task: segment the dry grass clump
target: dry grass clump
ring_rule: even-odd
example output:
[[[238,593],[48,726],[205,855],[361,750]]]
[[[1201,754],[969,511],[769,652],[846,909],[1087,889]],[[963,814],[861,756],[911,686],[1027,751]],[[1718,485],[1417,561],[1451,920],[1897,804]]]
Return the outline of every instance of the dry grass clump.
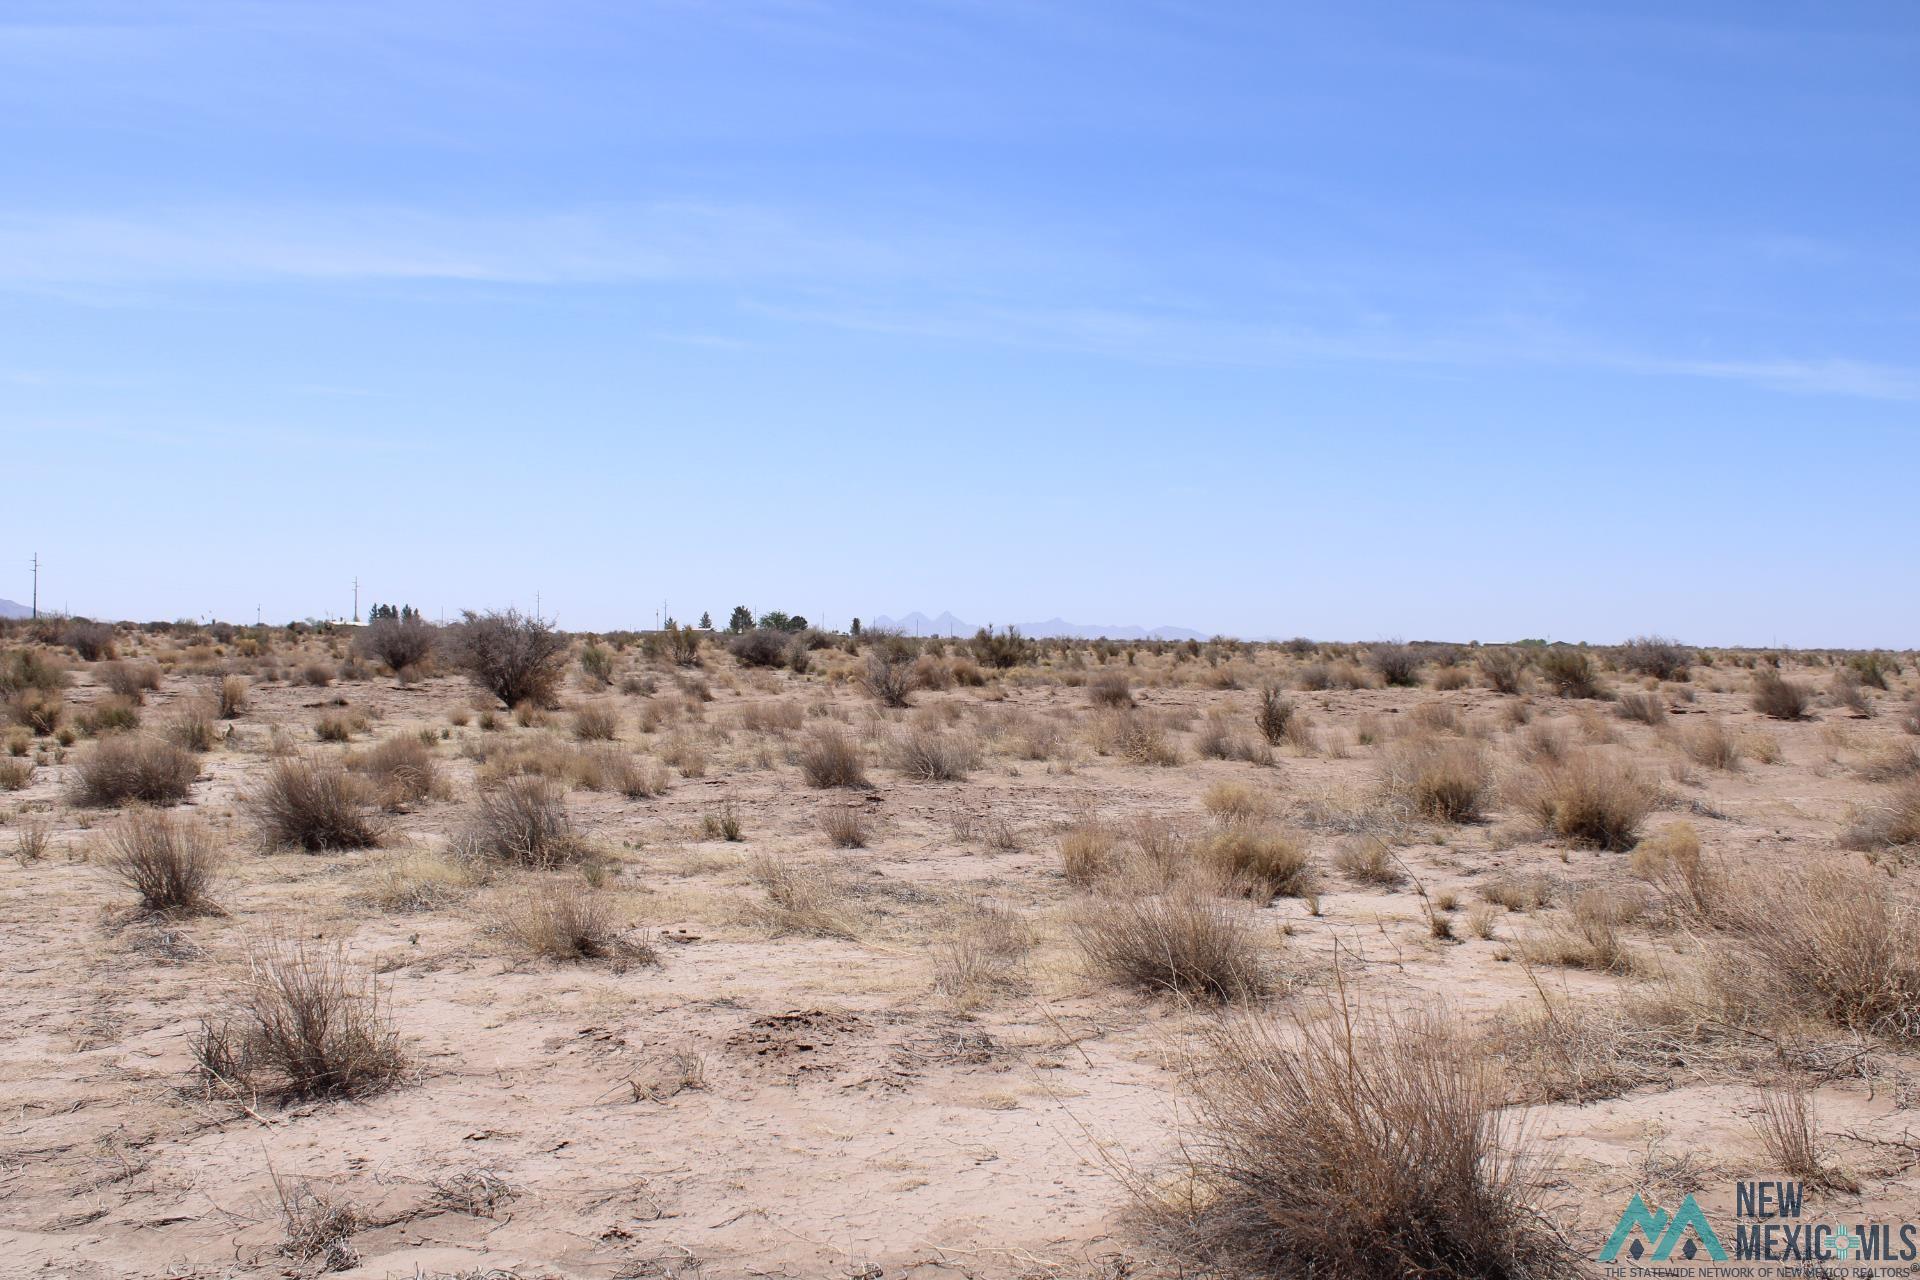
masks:
[[[791,934],[848,939],[855,935],[858,914],[851,901],[852,889],[833,868],[803,864],[771,854],[756,855],[748,867],[750,878],[764,891],[764,900],[749,908],[749,916],[778,936]]]
[[[1912,941],[1920,932],[1920,907],[1894,881],[1854,864],[1834,862],[1778,870],[1766,876],[1743,876],[1719,897],[1718,919],[1726,928],[1710,945],[1720,961],[1708,970],[1726,1002],[1764,1021],[1786,1011],[1808,1012],[1846,1030],[1920,1043],[1920,955]]]
[[[196,819],[177,818],[160,810],[138,808],[128,811],[107,829],[97,861],[104,869],[139,894],[141,909],[151,913],[208,913],[216,911],[210,892],[221,862],[221,851],[209,827]]]
[[[1274,799],[1270,793],[1249,783],[1238,781],[1221,781],[1210,786],[1203,797],[1202,804],[1212,816],[1225,821],[1244,821],[1268,817],[1274,810]]]
[[[508,778],[497,786],[480,790],[463,830],[455,837],[455,848],[464,858],[502,861],[535,868],[547,868],[581,859],[588,849],[576,831],[567,809],[565,789],[549,779],[532,775]]]
[[[1661,696],[1652,693],[1628,692],[1619,695],[1615,708],[1617,715],[1624,719],[1635,721],[1651,726],[1656,726],[1665,722],[1668,715],[1667,703]]]
[[[222,678],[214,692],[217,717],[226,720],[236,719],[244,714],[249,704],[250,696],[249,682],[242,676],[230,675]]]
[[[1171,739],[1163,718],[1139,707],[1131,710],[1103,712],[1095,717],[1091,731],[1095,748],[1101,755],[1117,755],[1131,763],[1164,767],[1176,767],[1183,762],[1180,751]]]
[[[1731,772],[1739,769],[1744,756],[1739,740],[1723,720],[1715,718],[1691,727],[1681,733],[1679,739],[1682,750],[1688,758],[1705,767]]]
[[[45,737],[54,735],[65,717],[66,703],[60,693],[34,688],[28,688],[15,693],[8,702],[7,711],[11,719],[28,729],[34,736]]]
[[[92,750],[81,757],[75,767],[71,793],[74,804],[101,808],[134,802],[165,807],[185,801],[200,769],[192,753],[165,739],[137,734],[124,734],[101,739]]]
[[[868,786],[860,749],[851,737],[835,724],[820,724],[813,729],[799,751],[799,763],[808,785],[817,788],[859,788]]]
[[[1444,1010],[1358,1011],[1341,1004],[1317,1016],[1297,1011],[1281,1022],[1247,1016],[1221,1022],[1185,1073],[1196,1120],[1180,1148],[1185,1196],[1157,1196],[1162,1215],[1209,1271],[1248,1276],[1323,1276],[1359,1280],[1539,1280],[1572,1274],[1579,1265],[1534,1207],[1546,1190],[1523,1129],[1506,1122],[1500,1079]]]
[[[955,924],[932,946],[933,990],[961,1010],[978,1007],[997,995],[1018,990],[1023,986],[1026,961],[1035,941],[1032,928],[1017,910],[978,900],[961,912]]]
[[[349,742],[355,733],[366,731],[367,721],[362,715],[346,712],[328,712],[321,715],[315,726],[316,739],[324,742],[337,743]]]
[[[1111,827],[1098,821],[1088,820],[1079,823],[1062,832],[1058,841],[1062,871],[1069,884],[1084,888],[1102,878],[1114,869],[1116,855],[1120,842],[1118,833]]]
[[[609,742],[617,739],[619,730],[619,715],[615,709],[603,703],[585,703],[574,710],[572,720],[572,733],[577,740],[584,741]]]
[[[1899,724],[1903,731],[1912,735],[1920,735],[1920,697],[1910,703],[1900,717]]]
[[[1333,860],[1335,867],[1345,875],[1358,882],[1388,888],[1398,887],[1407,880],[1406,874],[1387,842],[1375,836],[1357,835],[1341,840],[1336,847]]]
[[[1872,718],[1876,712],[1872,700],[1865,690],[1856,674],[1850,671],[1835,672],[1828,685],[1828,692],[1836,704],[1844,708],[1856,718]]]
[[[834,848],[865,848],[868,841],[868,832],[864,813],[859,806],[847,804],[830,805],[821,813],[819,821],[820,829]]]
[[[385,860],[376,870],[371,895],[372,902],[385,911],[403,913],[431,911],[460,900],[485,879],[483,864],[447,857],[418,849],[406,849]]]
[[[1121,671],[1106,671],[1095,676],[1087,685],[1088,701],[1095,707],[1111,709],[1126,709],[1134,706],[1134,698],[1128,677]]]
[[[1635,875],[1655,887],[1671,913],[1687,913],[1699,918],[1710,917],[1716,910],[1726,885],[1723,869],[1704,860],[1698,831],[1690,822],[1676,821],[1667,824],[1635,847],[1628,864]]]
[[[1554,645],[1539,654],[1538,667],[1549,688],[1562,697],[1589,699],[1601,697],[1602,693],[1597,669],[1588,654],[1580,649]]]
[[[963,781],[978,762],[978,750],[972,739],[958,732],[943,730],[926,721],[920,721],[906,727],[893,737],[894,766],[906,776],[921,781]]]
[[[1615,890],[1595,888],[1582,891],[1575,896],[1568,916],[1520,941],[1517,949],[1529,962],[1615,973],[1632,973],[1636,964],[1620,932],[1621,926],[1639,917],[1645,904],[1637,897]]]
[[[445,798],[451,791],[441,778],[431,749],[416,735],[398,735],[385,739],[366,751],[349,757],[347,766],[371,784],[376,802],[389,812],[404,812],[408,806],[433,798]]]
[[[1260,903],[1280,896],[1311,897],[1317,889],[1317,879],[1309,856],[1306,839],[1301,834],[1268,825],[1236,822],[1210,835],[1197,847],[1201,863],[1216,872],[1224,885]]]
[[[1121,892],[1082,900],[1069,918],[1069,936],[1090,971],[1114,983],[1154,994],[1173,995],[1214,1002],[1246,1001],[1271,988],[1260,945],[1245,909],[1216,897],[1204,886],[1184,879],[1160,892]]]
[[[1418,813],[1433,820],[1460,823],[1479,821],[1492,786],[1492,774],[1482,749],[1472,741],[1422,736],[1391,743],[1382,757],[1382,779],[1388,792],[1411,806]]]
[[[300,939],[275,939],[251,954],[249,978],[234,1008],[219,1020],[204,1020],[194,1048],[201,1069],[227,1086],[245,1085],[285,1099],[364,1095],[392,1085],[407,1067],[399,1039],[371,974],[363,974],[348,962],[343,948]]]
[[[1520,781],[1517,802],[1532,812],[1546,829],[1578,844],[1607,849],[1630,849],[1636,841],[1641,824],[1660,802],[1656,785],[1636,768],[1594,748],[1568,752],[1562,760],[1537,765],[1530,776]]]
[[[35,769],[35,762],[30,759],[18,758],[0,758],[0,791],[13,792],[23,790],[31,783]]]
[[[1858,1184],[1843,1171],[1830,1164],[1810,1090],[1805,1085],[1789,1082],[1760,1087],[1754,1127],[1768,1158],[1767,1169],[1777,1171],[1812,1188],[1853,1193],[1859,1190]]]
[[[37,650],[24,648],[11,651],[0,667],[0,693],[12,694],[27,689],[37,689],[49,692],[58,692],[69,684],[70,678],[58,660]]]
[[[610,895],[577,880],[539,879],[520,884],[503,893],[494,906],[497,927],[515,946],[533,957],[561,962],[607,959],[628,963],[655,964],[659,959],[653,947],[624,938],[625,927],[615,916]]]
[[[740,709],[737,713],[738,725],[747,732],[766,734],[782,734],[796,731],[804,726],[806,711],[796,702],[775,700],[754,703]]]
[[[1884,802],[1864,807],[1842,834],[1840,843],[1848,849],[1865,850],[1920,843],[1920,780],[1912,780],[1894,789]]]
[[[1802,683],[1786,679],[1772,669],[1763,668],[1753,673],[1751,706],[1757,711],[1771,718],[1788,721],[1798,721],[1806,719],[1813,700],[1812,690]]]
[[[1261,766],[1271,766],[1274,760],[1273,750],[1263,739],[1247,732],[1226,712],[1216,709],[1209,712],[1204,725],[1195,740],[1197,750],[1203,758],[1240,761]]]
[[[1484,900],[1515,912],[1531,912],[1552,904],[1556,895],[1556,887],[1553,881],[1542,873],[1520,874],[1509,873],[1495,876],[1479,887],[1479,893]]]
[[[1519,650],[1508,648],[1490,648],[1482,650],[1477,659],[1480,670],[1489,687],[1502,694],[1516,695],[1524,691],[1527,666],[1527,656]]]
[[[181,706],[164,730],[168,738],[185,749],[197,753],[211,752],[216,744],[215,711],[210,703],[196,699]]]
[[[137,704],[143,702],[145,693],[157,691],[161,683],[160,669],[152,664],[140,664],[115,661],[102,665],[97,674],[102,683],[114,694],[132,700]]]

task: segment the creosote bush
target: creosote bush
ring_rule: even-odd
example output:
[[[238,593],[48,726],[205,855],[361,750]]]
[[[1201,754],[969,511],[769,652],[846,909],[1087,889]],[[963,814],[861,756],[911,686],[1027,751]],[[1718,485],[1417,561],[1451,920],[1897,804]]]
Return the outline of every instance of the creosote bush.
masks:
[[[1411,646],[1399,643],[1376,644],[1367,651],[1366,660],[1385,685],[1392,687],[1413,687],[1418,685],[1421,660],[1418,651]]]
[[[1689,677],[1694,655],[1691,649],[1672,639],[1659,636],[1641,636],[1628,640],[1617,653],[1616,659],[1621,669],[1667,681],[1686,681]]]
[[[243,801],[263,844],[269,848],[295,848],[310,852],[365,848],[377,844],[381,832],[369,805],[368,786],[332,759],[291,756],[274,761],[263,780]]]
[[[1552,691],[1565,698],[1591,699],[1600,697],[1602,692],[1597,669],[1588,654],[1580,649],[1555,645],[1541,653],[1538,663],[1542,676]]]
[[[1295,712],[1295,705],[1278,685],[1268,684],[1261,687],[1256,715],[1256,726],[1269,746],[1277,746],[1287,739],[1289,727]]]
[[[137,734],[123,734],[104,738],[77,762],[71,796],[77,805],[99,807],[138,803],[157,806],[175,805],[186,800],[200,768],[192,753],[165,739]]]
[[[1219,1023],[1185,1073],[1196,1121],[1180,1148],[1189,1196],[1154,1198],[1170,1225],[1208,1268],[1245,1276],[1324,1276],[1356,1280],[1558,1280],[1579,1266],[1534,1208],[1546,1191],[1523,1129],[1503,1122],[1501,1081],[1444,1011],[1371,1012],[1338,1005],[1315,1013],[1295,1011],[1282,1023],[1249,1014]]]
[[[141,909],[153,913],[186,913],[215,911],[210,892],[221,859],[219,847],[209,828],[197,819],[179,818],[164,811],[141,807],[130,810],[107,828],[97,860],[101,867],[139,894]]]
[[[383,617],[370,623],[354,637],[353,650],[357,655],[383,663],[396,675],[419,668],[432,656],[438,639],[438,629],[413,613],[403,618]]]
[[[569,641],[546,620],[512,610],[463,613],[463,621],[452,629],[450,648],[455,659],[476,684],[492,693],[503,705],[510,708],[529,702],[540,707],[554,706],[565,671]]]

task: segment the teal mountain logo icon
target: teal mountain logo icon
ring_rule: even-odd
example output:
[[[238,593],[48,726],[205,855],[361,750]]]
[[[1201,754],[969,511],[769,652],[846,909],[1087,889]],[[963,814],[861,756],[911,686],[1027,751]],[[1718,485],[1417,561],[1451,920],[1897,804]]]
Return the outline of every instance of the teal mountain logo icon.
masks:
[[[1676,1211],[1652,1210],[1636,1192],[1598,1257],[1601,1262],[1616,1262],[1623,1252],[1637,1262],[1650,1253],[1652,1261],[1663,1262],[1676,1258],[1691,1260],[1703,1253],[1712,1261],[1725,1261],[1728,1256],[1711,1225],[1691,1194],[1684,1197]]]

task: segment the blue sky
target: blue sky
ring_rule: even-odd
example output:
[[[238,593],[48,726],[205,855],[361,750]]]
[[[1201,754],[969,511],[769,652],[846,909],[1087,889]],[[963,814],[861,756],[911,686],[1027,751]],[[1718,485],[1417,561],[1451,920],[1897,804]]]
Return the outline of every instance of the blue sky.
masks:
[[[1652,629],[1707,643],[1920,645],[1920,10],[1909,4],[764,2],[0,2],[0,428],[7,555],[0,595],[25,599],[29,553],[44,555],[43,602],[104,616],[306,616],[347,609],[350,587],[429,610],[540,602],[570,628],[650,623],[661,598],[679,615],[779,607],[831,621],[918,609],[984,620],[1052,616],[1264,636],[1618,639]]]

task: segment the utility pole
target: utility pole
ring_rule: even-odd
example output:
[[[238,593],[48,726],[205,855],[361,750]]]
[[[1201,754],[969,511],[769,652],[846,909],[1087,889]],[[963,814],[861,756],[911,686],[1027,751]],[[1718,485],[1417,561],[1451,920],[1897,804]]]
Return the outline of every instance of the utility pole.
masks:
[[[356,575],[353,581],[353,622],[359,623],[358,602],[358,580]]]
[[[37,620],[38,615],[37,606],[37,594],[38,574],[40,562],[36,551],[33,555],[32,564],[33,583],[31,613],[32,619]]]
[[[536,593],[536,610],[535,615],[537,621],[541,616],[541,593],[537,588]]]

